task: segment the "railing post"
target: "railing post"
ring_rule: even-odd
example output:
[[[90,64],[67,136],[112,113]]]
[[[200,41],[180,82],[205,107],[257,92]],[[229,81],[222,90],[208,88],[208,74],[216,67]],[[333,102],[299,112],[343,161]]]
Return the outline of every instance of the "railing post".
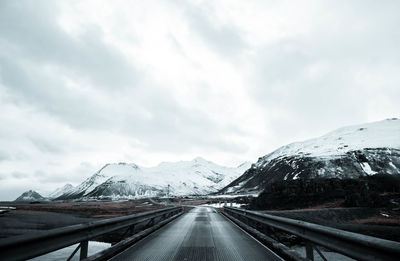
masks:
[[[314,261],[314,256],[312,243],[310,241],[306,241],[306,258],[312,261]]]
[[[88,241],[84,241],[79,244],[81,244],[80,253],[80,260],[82,260],[86,258],[87,258],[88,254]]]
[[[154,218],[151,218],[147,224],[146,223],[146,227],[150,227],[154,225]]]
[[[135,232],[135,225],[131,225],[129,228],[129,230],[132,236]]]

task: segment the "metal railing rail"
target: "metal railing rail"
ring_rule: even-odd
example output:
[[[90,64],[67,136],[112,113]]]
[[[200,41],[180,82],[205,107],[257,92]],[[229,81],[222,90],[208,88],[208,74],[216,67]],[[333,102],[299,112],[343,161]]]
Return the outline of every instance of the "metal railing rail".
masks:
[[[225,207],[224,211],[245,221],[245,223],[254,222],[258,223],[293,234],[321,246],[334,251],[359,260],[399,260],[400,254],[400,243],[394,241],[386,240],[364,235],[315,224],[287,218],[260,213],[254,211],[244,210],[229,207]]]
[[[87,257],[87,243],[89,240],[108,233],[148,221],[152,222],[159,217],[166,218],[182,211],[182,207],[172,207],[163,209],[150,211],[126,216],[89,222],[84,224],[79,224],[50,230],[34,234],[18,236],[0,241],[0,253],[2,260],[24,260],[35,257],[63,248],[77,243],[81,243],[81,254],[80,258],[83,259]]]

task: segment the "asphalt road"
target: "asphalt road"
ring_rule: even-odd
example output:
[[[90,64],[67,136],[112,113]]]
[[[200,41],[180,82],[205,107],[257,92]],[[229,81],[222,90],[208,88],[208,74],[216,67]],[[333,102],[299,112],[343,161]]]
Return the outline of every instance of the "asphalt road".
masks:
[[[271,251],[224,217],[216,212],[213,208],[203,207],[197,207],[147,237],[110,260],[144,260],[148,261],[153,260],[224,260],[230,261],[239,260],[282,260]]]

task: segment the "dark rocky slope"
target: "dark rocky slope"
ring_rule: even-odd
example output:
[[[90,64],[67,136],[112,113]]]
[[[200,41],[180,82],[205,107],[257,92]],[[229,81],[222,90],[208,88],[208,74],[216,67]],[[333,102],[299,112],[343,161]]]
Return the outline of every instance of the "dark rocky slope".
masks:
[[[275,182],[301,179],[332,178],[346,179],[381,174],[400,175],[400,120],[394,118],[388,120],[355,126],[342,128],[318,138],[291,144],[284,146],[261,158],[242,175],[219,192],[223,194],[257,194]]]

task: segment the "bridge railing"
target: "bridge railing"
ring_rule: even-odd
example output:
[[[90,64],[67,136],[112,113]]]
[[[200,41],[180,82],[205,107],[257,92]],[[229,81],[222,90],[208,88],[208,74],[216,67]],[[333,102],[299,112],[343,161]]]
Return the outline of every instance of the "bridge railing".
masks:
[[[25,235],[4,239],[0,243],[0,256],[2,260],[24,260],[39,256],[77,243],[80,243],[72,254],[69,259],[80,249],[80,260],[87,258],[88,241],[111,232],[126,228],[131,228],[140,223],[148,222],[149,226],[153,224],[156,219],[168,219],[182,211],[182,207],[171,207],[120,217],[101,220],[54,229],[33,234]]]
[[[341,230],[333,228],[297,220],[251,211],[228,207],[224,207],[224,211],[228,216],[235,217],[246,224],[261,224],[265,226],[284,231],[302,238],[307,241],[345,255],[358,260],[399,260],[400,254],[400,243],[388,240],[381,239],[369,236]],[[312,248],[310,253],[310,244],[307,244],[307,258],[313,259]]]

